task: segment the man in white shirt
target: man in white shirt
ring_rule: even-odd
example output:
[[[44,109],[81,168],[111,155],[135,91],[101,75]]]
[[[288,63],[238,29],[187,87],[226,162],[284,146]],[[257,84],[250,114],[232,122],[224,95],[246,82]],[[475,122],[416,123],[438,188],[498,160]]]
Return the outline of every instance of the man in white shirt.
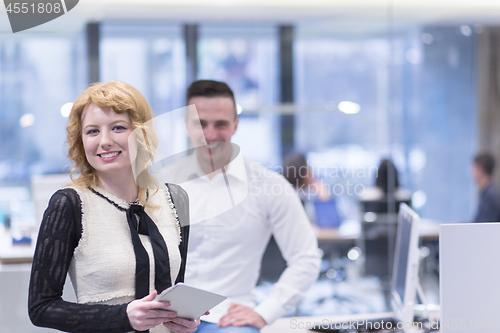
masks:
[[[225,83],[205,80],[194,82],[187,90],[187,105],[195,104],[196,108],[188,108],[185,121],[188,134],[195,149],[194,153],[170,168],[169,173],[189,193],[191,227],[185,280],[187,284],[227,296],[227,300],[212,310],[210,315],[203,317],[203,321],[196,332],[256,332],[264,326],[285,315],[297,304],[317,278],[320,265],[320,253],[315,235],[298,197],[291,185],[280,175],[242,157],[238,147],[229,142],[237,129],[238,121],[233,92]],[[272,294],[256,306],[253,291],[258,279],[262,257],[271,235],[273,235],[287,263],[287,267],[273,287]]]

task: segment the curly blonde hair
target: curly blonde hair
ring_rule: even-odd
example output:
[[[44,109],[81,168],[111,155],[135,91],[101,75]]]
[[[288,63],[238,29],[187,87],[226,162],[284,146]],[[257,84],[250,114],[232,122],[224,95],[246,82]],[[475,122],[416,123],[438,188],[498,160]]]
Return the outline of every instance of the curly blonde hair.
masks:
[[[136,182],[139,186],[139,199],[142,204],[150,206],[146,201],[146,189],[158,189],[156,181],[150,174],[147,168],[153,161],[155,152],[158,145],[158,139],[151,125],[154,114],[145,98],[135,88],[121,81],[111,81],[105,84],[101,83],[94,83],[77,97],[71,110],[66,128],[67,134],[68,158],[76,164],[71,170],[72,186],[85,187],[97,184],[96,170],[90,165],[86,157],[82,139],[82,117],[83,113],[89,105],[94,104],[103,109],[112,109],[119,114],[127,112],[130,118],[133,131],[142,135],[136,135],[137,147],[137,157],[135,163],[140,163],[140,169],[137,165],[132,169],[141,171],[136,177]],[[75,171],[79,171],[80,175],[77,179],[73,178]],[[136,129],[140,129],[139,133]]]

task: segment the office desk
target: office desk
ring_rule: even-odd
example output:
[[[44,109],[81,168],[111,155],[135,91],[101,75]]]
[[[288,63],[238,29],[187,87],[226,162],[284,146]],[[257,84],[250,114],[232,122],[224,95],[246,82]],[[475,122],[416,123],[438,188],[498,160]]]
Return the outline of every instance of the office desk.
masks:
[[[361,229],[358,223],[357,227],[355,222],[349,222],[350,225],[345,226],[343,225],[339,228],[320,228],[314,227],[315,231],[318,241],[345,242],[353,242],[357,240],[361,237]],[[438,221],[427,219],[421,219],[420,228],[420,239],[425,241],[430,240],[439,240],[439,228],[440,224]]]
[[[421,219],[420,226],[419,225],[420,233],[420,240],[427,241],[438,241],[439,239],[439,232],[441,223],[435,220],[425,219]]]
[[[15,333],[19,332],[26,333],[55,332],[55,330],[36,327],[30,321],[28,315],[28,291],[31,269],[31,264],[0,264],[0,332],[4,333]],[[70,301],[75,302],[76,298],[69,277],[64,287],[63,295],[63,299]]]
[[[0,264],[31,263],[33,258],[34,251],[36,242],[36,234],[31,235],[32,239],[31,244],[27,245],[13,245],[10,230],[6,230],[2,224],[0,227]]]
[[[359,237],[359,233],[358,235],[348,235],[342,234],[338,228],[333,228],[321,229],[316,227],[314,228],[318,241],[324,241],[347,242],[352,242],[356,241]]]
[[[343,225],[339,228],[325,229],[315,228],[315,230],[320,249],[324,252],[324,258],[328,259],[332,262],[337,258],[344,258],[350,250],[356,246],[360,248],[362,253],[368,258],[363,265],[364,271],[362,274],[378,276],[382,279],[388,279],[389,268],[392,264],[392,260],[391,253],[389,249],[380,250],[378,256],[366,249],[362,233],[360,224],[353,221]],[[434,220],[425,219],[421,219],[419,226],[421,246],[427,247],[429,254],[423,266],[429,272],[439,266],[437,260],[437,251],[438,247],[440,223]],[[373,243],[370,248],[373,250]]]

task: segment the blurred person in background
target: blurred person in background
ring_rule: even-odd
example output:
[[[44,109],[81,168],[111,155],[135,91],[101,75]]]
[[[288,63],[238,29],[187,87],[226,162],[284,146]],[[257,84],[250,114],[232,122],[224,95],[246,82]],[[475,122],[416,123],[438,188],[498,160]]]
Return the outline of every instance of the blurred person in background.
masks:
[[[361,203],[367,202],[370,207],[369,209],[363,209],[363,211],[383,212],[387,212],[388,208],[387,205],[389,201],[395,201],[395,209],[398,213],[400,203],[404,202],[411,206],[411,191],[405,189],[400,187],[399,176],[399,172],[391,159],[386,158],[381,160],[377,171],[374,187],[368,187],[359,197]]]
[[[294,152],[289,154],[283,158],[283,168],[282,173],[285,178],[290,182],[297,192],[311,221],[320,227],[338,227],[341,219],[335,200],[330,196],[330,187],[326,186],[323,182],[315,179],[304,154]]]
[[[411,201],[412,195],[411,191],[401,188],[399,178],[399,172],[391,159],[385,158],[380,161],[377,172],[374,187],[366,188],[364,192],[359,195],[360,210],[363,216],[361,225],[364,253],[365,251],[365,274],[379,277],[383,281],[390,281],[390,269],[393,264],[394,254],[393,250],[395,246],[396,238],[397,212],[399,212],[400,204],[404,203],[411,207]],[[366,220],[367,215],[364,213],[369,213],[370,221]]]
[[[478,187],[480,194],[479,202],[476,215],[473,222],[500,222],[500,192],[493,182],[493,175],[495,167],[495,160],[491,153],[481,153],[474,157],[472,171],[473,177]]]
[[[327,187],[322,182],[318,182],[314,177],[312,172],[308,164],[304,154],[298,153],[291,153],[283,158],[283,175],[294,187],[297,191],[302,202],[304,203],[312,197],[321,201],[327,201],[331,197]]]

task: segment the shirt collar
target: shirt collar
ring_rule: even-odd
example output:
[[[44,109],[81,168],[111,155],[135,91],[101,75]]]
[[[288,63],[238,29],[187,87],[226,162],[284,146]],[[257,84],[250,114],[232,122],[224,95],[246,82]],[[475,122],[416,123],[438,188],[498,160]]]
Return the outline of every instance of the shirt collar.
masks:
[[[196,152],[194,149],[192,154],[187,156],[186,161],[187,162],[185,166],[186,170],[187,180],[192,180],[198,178],[199,178],[205,175],[197,159]]]
[[[246,171],[243,157],[240,149],[236,150],[233,149],[233,152],[231,158],[231,162],[227,166],[225,170],[227,176],[231,176],[240,181],[246,182]],[[190,180],[206,176],[199,163],[196,154],[196,150],[192,154],[187,157],[187,162],[186,169],[187,179]]]

